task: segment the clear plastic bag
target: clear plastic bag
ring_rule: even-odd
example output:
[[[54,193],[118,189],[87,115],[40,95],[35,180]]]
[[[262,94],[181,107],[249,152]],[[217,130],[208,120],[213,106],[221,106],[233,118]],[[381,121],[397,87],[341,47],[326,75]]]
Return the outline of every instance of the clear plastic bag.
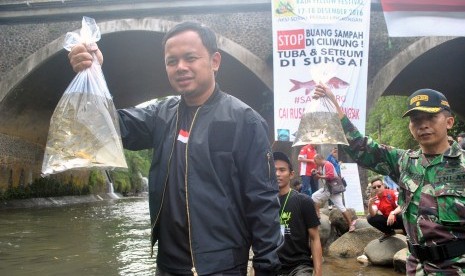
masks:
[[[305,111],[301,119],[298,129],[296,133],[296,137],[292,146],[298,146],[310,144],[342,144],[347,145],[348,143],[335,107],[331,101],[326,97],[321,97],[323,98],[314,99],[306,106]]]
[[[104,169],[127,168],[119,130],[119,122],[115,107],[104,78],[100,65],[95,56],[91,67],[78,73],[67,88],[54,111],[51,119],[42,167],[42,175],[44,176],[72,169],[87,169],[97,167]],[[82,21],[82,27],[79,34],[75,33],[67,33],[63,47],[69,51],[75,45],[82,43],[89,45],[96,42],[100,39],[100,31],[94,19],[85,16]]]

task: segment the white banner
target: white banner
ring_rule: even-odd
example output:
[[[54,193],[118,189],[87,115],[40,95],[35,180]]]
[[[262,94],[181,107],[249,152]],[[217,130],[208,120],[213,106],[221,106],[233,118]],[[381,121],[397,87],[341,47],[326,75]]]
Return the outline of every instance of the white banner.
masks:
[[[355,163],[341,163],[341,172],[342,178],[343,176],[347,183],[346,191],[344,193],[344,199],[346,208],[353,208],[358,215],[364,215],[365,211],[363,201],[361,186],[358,169],[358,165]]]
[[[282,141],[293,141],[306,105],[311,102],[314,88],[317,83],[322,82],[331,87],[345,113],[361,132],[365,131],[367,79],[370,14],[370,0],[273,0],[272,5],[273,22],[274,102],[274,126],[275,140]]]
[[[389,36],[396,37],[427,36],[465,36],[465,0],[460,0],[381,0]]]

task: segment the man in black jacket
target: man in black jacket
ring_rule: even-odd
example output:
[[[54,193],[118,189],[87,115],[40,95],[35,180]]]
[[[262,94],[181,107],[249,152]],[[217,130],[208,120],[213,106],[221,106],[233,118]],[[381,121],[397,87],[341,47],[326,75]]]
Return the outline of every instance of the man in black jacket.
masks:
[[[149,200],[152,230],[152,247],[158,240],[157,275],[246,275],[250,246],[254,251],[253,265],[256,275],[271,275],[280,265],[276,250],[282,243],[279,222],[278,188],[275,177],[273,160],[267,134],[267,124],[259,114],[239,100],[221,91],[214,78],[221,61],[214,32],[198,23],[186,22],[177,25],[166,34],[163,40],[166,70],[171,86],[182,96],[168,99],[145,107],[119,110],[120,128],[124,147],[131,150],[155,149],[149,176]],[[79,71],[90,65],[91,55],[84,45],[74,46],[68,57],[75,71]],[[101,62],[103,58],[99,50],[94,47],[94,51]]]

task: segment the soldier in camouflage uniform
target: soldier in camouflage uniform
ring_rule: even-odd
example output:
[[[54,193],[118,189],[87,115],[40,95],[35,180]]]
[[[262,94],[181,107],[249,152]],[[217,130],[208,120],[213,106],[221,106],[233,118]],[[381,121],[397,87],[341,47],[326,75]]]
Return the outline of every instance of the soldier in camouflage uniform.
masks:
[[[442,93],[429,89],[422,89],[415,92],[408,99],[408,111],[403,115],[410,117],[409,129],[413,136],[419,143],[420,150],[403,150],[380,144],[368,137],[364,137],[355,127],[344,114],[335,97],[328,87],[321,85],[316,87],[315,98],[326,96],[335,104],[346,136],[350,145],[342,147],[359,165],[384,175],[388,175],[398,183],[400,188],[399,204],[402,208],[404,224],[406,230],[409,247],[409,252],[407,260],[407,275],[465,275],[465,155],[456,141],[449,146],[447,138],[447,131],[452,128],[454,121],[448,101]]]

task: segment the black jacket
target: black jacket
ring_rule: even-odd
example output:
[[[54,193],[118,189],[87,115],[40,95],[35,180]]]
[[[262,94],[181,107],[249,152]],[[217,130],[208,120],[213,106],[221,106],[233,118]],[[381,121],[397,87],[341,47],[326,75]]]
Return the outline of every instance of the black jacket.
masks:
[[[278,186],[275,178],[274,163],[267,135],[267,125],[263,118],[251,108],[236,98],[223,92],[216,88],[211,97],[199,109],[189,136],[188,147],[187,196],[189,206],[192,252],[198,274],[209,274],[225,270],[247,262],[251,244],[254,251],[254,267],[258,272],[274,270],[280,267],[276,249],[282,244],[279,222]],[[178,113],[185,105],[181,97],[173,97],[166,100],[141,108],[119,110],[121,133],[124,147],[130,150],[155,149],[149,175],[149,201],[152,231],[152,247],[158,239],[157,231],[160,211],[164,200],[164,191],[167,183],[169,166],[177,133]]]

